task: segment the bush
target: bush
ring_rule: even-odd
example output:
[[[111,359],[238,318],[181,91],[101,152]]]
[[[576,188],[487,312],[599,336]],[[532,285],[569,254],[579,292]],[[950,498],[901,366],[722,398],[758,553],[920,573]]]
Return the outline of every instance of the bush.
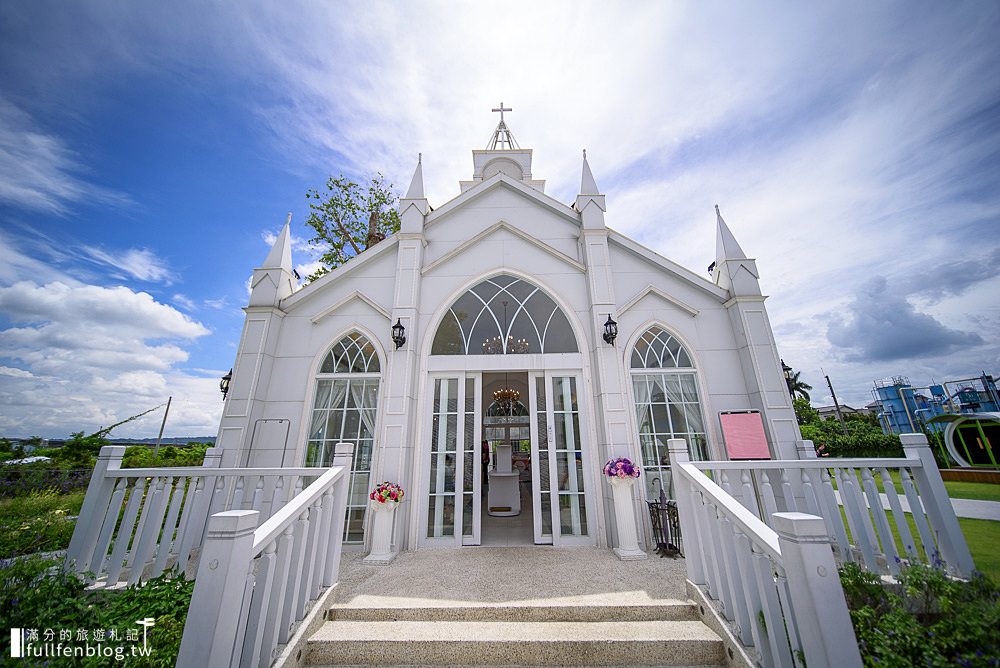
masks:
[[[154,460],[153,449],[146,446],[129,446],[123,457],[122,468],[176,467],[185,466],[202,466],[209,444],[197,442],[192,442],[180,447],[170,446],[161,447]]]
[[[174,666],[194,583],[167,573],[138,586],[115,591],[86,591],[84,582],[74,575],[63,572],[59,561],[24,558],[1,567],[2,595],[0,602],[0,624],[7,628],[70,630],[75,634],[78,629],[95,630],[119,629],[122,633],[137,627],[136,620],[153,617],[156,623],[147,631],[152,653],[147,657],[126,656],[124,661],[111,663],[124,666]],[[95,667],[110,664],[106,657],[57,659],[56,665]],[[25,660],[3,657],[0,662],[4,666],[23,666]],[[134,645],[127,641],[106,641],[111,644]]]
[[[0,558],[65,549],[69,544],[75,524],[73,518],[79,513],[85,495],[84,491],[62,495],[53,490],[36,490],[28,495],[0,501]]]
[[[890,588],[883,585],[880,576],[864,571],[855,564],[846,564],[839,572],[865,666],[996,666],[1000,661],[1000,591],[986,576],[976,573],[970,582],[949,578],[940,568],[918,564],[904,566],[901,570],[898,587]]]

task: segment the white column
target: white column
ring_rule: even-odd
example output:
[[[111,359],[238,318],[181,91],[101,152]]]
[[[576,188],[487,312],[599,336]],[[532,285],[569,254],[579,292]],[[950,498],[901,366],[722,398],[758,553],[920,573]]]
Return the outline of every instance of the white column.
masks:
[[[364,558],[364,563],[382,565],[390,563],[396,555],[391,549],[392,529],[397,503],[393,502],[370,502],[370,508],[372,512],[371,537],[372,547],[369,555]]]
[[[685,439],[668,439],[667,443],[671,470],[671,477],[675,492],[679,522],[689,580],[694,584],[700,586],[705,584],[705,579],[702,556],[699,551],[699,543],[696,524],[697,519],[693,505],[692,489],[687,479],[679,470],[679,465],[691,461]]]
[[[821,517],[795,512],[773,514],[773,527],[777,534],[791,602],[791,610],[784,613],[794,615],[799,632],[806,663],[810,666],[827,666],[841,668],[861,667],[862,661],[824,521]]]
[[[622,561],[641,560],[648,558],[646,553],[639,548],[636,525],[633,510],[633,490],[637,479],[632,477],[624,478],[607,478],[613,493],[613,501],[615,510],[618,539],[618,546],[613,549]]]
[[[224,511],[210,518],[205,541],[203,545],[195,587],[189,608],[177,662],[178,666],[226,666],[231,665],[250,564],[255,531],[259,516],[259,511]]]

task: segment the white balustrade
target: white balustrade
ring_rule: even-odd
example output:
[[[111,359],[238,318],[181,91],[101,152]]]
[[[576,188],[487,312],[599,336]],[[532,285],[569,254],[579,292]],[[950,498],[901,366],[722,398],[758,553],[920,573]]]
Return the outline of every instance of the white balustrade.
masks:
[[[67,553],[66,567],[80,574],[92,573],[97,586],[113,586],[123,579],[130,585],[159,575],[168,569],[176,567],[190,578],[194,576],[197,562],[191,556],[196,556],[203,542],[208,516],[230,510],[256,510],[260,521],[267,520],[288,502],[287,489],[299,494],[304,485],[317,479],[328,470],[323,468],[218,468],[221,455],[218,448],[208,449],[203,467],[120,468],[125,449],[121,446],[108,446],[101,449]]]
[[[861,666],[861,660],[837,571],[838,562],[852,561],[875,573],[895,575],[902,564],[923,560],[943,567],[955,576],[969,577],[974,566],[927,441],[922,434],[903,434],[904,458],[839,459],[813,457],[813,445],[806,440],[799,449],[803,459],[776,461],[690,461],[686,441],[674,438],[668,442],[689,581],[717,601],[720,613],[730,622],[739,641],[756,652],[762,666]],[[923,550],[919,552],[909,521],[913,522]],[[891,471],[897,471],[901,497]]]
[[[209,521],[195,586],[177,661],[177,666],[268,667],[321,594],[338,580],[353,445],[337,444],[332,467],[258,526],[259,510],[230,510],[213,515]]]

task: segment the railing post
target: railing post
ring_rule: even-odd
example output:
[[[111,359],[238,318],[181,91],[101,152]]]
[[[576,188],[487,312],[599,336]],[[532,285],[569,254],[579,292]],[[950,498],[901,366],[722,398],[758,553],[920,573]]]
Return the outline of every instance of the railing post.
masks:
[[[691,488],[684,474],[680,472],[679,464],[690,462],[687,444],[684,439],[669,439],[667,443],[671,472],[671,479],[676,498],[678,515],[685,552],[684,553],[688,576],[692,583],[700,586],[706,583],[696,526],[697,518],[692,503]]]
[[[975,568],[971,555],[927,439],[922,433],[900,434],[906,459],[919,460],[919,466],[913,466],[910,470],[916,482],[919,494],[937,541],[941,559],[953,573],[961,577],[970,577]],[[911,512],[919,512],[919,509],[913,508]]]
[[[209,519],[194,590],[185,625],[177,662],[177,666],[228,666],[240,663],[237,657],[233,656],[241,614],[259,511],[238,510],[219,513]]]
[[[332,585],[338,581],[346,519],[346,510],[353,458],[354,444],[346,442],[336,443],[332,462],[332,466],[343,466],[345,469],[343,477],[334,484],[334,495],[326,565],[324,569],[324,581],[329,581]]]
[[[103,446],[98,456],[66,555],[66,569],[71,568],[80,574],[91,569],[90,558],[95,549],[106,513],[115,487],[116,479],[106,474],[120,470],[122,459],[126,449],[124,446]]]
[[[206,449],[203,461],[203,467],[214,468],[221,468],[222,453],[223,449],[220,447],[212,447]]]
[[[860,667],[862,663],[859,650],[824,521],[820,517],[797,512],[773,513],[773,528],[778,536],[784,570],[788,580],[788,589],[792,609],[785,612],[786,616],[794,614],[802,645],[806,664],[812,668],[827,667]]]
[[[797,455],[799,460],[812,459],[816,459],[817,455],[814,444],[812,440],[796,440],[796,449]]]

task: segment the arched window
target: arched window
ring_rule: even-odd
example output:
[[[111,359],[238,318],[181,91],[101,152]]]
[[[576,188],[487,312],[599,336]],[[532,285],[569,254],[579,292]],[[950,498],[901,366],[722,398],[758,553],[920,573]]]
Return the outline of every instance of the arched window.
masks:
[[[577,342],[567,317],[553,300],[539,288],[524,280],[507,275],[500,275],[477,284],[457,300],[446,313],[433,339],[431,354],[439,355],[513,354],[578,352]]]
[[[317,378],[316,398],[311,420],[306,461],[306,466],[331,466],[335,444],[347,441],[355,445],[348,495],[345,542],[362,542],[364,519],[371,485],[370,477],[377,412],[380,375],[380,363],[376,350],[368,338],[358,332],[352,332],[336,343],[325,358]]]
[[[662,484],[669,498],[673,496],[669,472],[668,438],[682,438],[686,440],[691,458],[697,460],[705,459],[705,427],[697,389],[696,373],[689,354],[676,339],[659,327],[653,326],[646,331],[635,344],[630,357],[631,376],[648,498],[657,498]]]

